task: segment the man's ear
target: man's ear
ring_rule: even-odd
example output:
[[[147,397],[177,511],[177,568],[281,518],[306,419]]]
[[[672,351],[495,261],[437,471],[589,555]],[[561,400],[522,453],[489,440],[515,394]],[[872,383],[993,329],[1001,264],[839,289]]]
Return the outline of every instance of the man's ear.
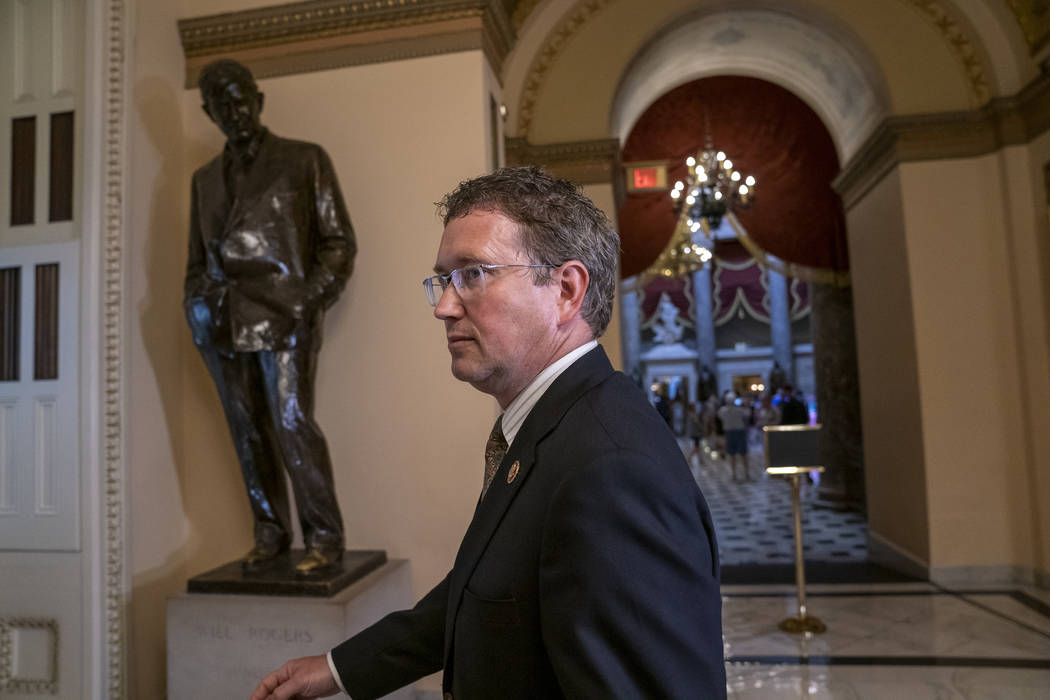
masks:
[[[559,293],[558,302],[560,323],[566,323],[579,315],[589,282],[589,274],[583,263],[577,260],[571,260],[562,264],[557,272],[557,283],[559,287]]]
[[[264,103],[264,93],[260,92],[257,92],[257,110],[260,114],[262,112]]]

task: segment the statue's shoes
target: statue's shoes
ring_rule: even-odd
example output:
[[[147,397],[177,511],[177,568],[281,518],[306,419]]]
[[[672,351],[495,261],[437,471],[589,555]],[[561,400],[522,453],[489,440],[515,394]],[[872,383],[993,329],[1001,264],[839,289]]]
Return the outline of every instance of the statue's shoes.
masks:
[[[288,550],[288,544],[272,543],[256,543],[254,547],[241,559],[245,566],[256,566],[272,560],[284,553]]]
[[[321,573],[339,563],[342,557],[342,549],[330,549],[316,548],[310,547],[303,558],[295,567],[297,574],[304,575],[309,575]]]

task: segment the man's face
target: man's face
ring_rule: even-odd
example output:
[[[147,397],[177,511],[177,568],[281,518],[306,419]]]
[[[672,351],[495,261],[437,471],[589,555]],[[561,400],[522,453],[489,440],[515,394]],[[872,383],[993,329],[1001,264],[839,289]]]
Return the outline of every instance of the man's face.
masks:
[[[262,95],[253,86],[232,80],[221,92],[217,91],[206,98],[205,109],[212,121],[217,124],[227,139],[235,144],[242,145],[248,143],[261,129],[260,115],[262,107]]]
[[[558,322],[558,284],[538,286],[534,283],[534,268],[506,268],[487,273],[485,290],[464,300],[452,284],[445,291],[434,310],[435,316],[444,321],[454,377],[496,397],[503,408],[554,359],[558,351],[556,334]],[[449,222],[442,237],[435,266],[435,272],[446,274],[465,265],[478,263],[498,265],[532,263],[520,248],[517,224],[499,212],[477,211]]]

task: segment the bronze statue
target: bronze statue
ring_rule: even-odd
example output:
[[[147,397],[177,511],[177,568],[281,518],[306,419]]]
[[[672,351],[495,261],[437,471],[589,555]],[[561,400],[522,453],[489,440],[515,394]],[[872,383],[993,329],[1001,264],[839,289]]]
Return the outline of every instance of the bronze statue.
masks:
[[[203,68],[199,81],[204,110],[228,139],[224,151],[193,174],[189,251],[183,301],[194,340],[217,387],[241,467],[254,518],[254,546],[244,558],[246,565],[260,565],[289,550],[291,535],[289,504],[280,464],[290,475],[307,552],[296,568],[302,575],[320,571],[340,561],[344,547],[343,523],[335,495],[331,463],[324,437],[313,417],[314,382],[324,311],[336,300],[351,273],[356,250],[355,237],[330,159],[319,145],[274,136],[259,121],[264,99],[248,69],[233,60],[218,60]]]

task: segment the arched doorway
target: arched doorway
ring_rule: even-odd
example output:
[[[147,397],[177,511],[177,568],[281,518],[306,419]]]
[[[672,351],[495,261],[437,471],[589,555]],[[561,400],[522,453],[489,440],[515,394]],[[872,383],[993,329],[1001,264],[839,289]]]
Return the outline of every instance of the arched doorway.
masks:
[[[640,349],[639,357],[625,353],[626,370],[647,380],[662,367],[696,358],[689,380],[710,371],[719,396],[698,407],[708,429],[720,425],[718,406],[729,392],[755,415],[764,396],[777,416],[784,393],[801,395],[816,420],[824,424],[821,456],[829,479],[807,489],[809,501],[833,512],[813,514],[808,557],[836,563],[864,562],[867,557],[859,402],[844,213],[831,182],[840,170],[835,144],[820,118],[800,97],[769,81],[745,76],[710,76],[686,83],[657,98],[634,123],[620,156],[630,174],[634,162],[659,170],[666,187],[639,189],[628,186],[618,217],[623,247],[622,273],[635,290],[623,313],[639,313],[639,321],[623,324],[624,333],[640,332],[640,338],[624,338],[623,347]],[[672,182],[686,178],[685,158],[711,144],[731,155],[735,168],[758,178],[756,206],[734,212],[711,235],[714,256],[708,267],[679,280],[647,276],[646,269],[667,245],[677,217],[667,193]],[[705,439],[708,468],[697,471],[705,491],[719,491],[713,507],[723,537],[723,559],[730,564],[789,564],[791,531],[784,484],[764,482],[761,442],[751,427],[750,470],[760,484],[729,486],[720,430]],[[660,343],[649,330],[658,314],[659,305],[674,304],[684,320],[683,342]],[[687,394],[695,399],[706,392],[699,388]]]

